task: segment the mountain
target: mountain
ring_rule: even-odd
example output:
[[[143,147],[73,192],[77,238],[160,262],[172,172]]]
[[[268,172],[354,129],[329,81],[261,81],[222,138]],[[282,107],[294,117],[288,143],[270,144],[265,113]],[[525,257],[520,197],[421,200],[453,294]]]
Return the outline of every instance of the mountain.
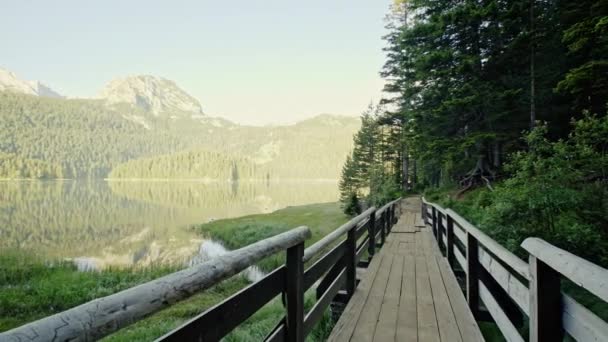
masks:
[[[159,77],[147,75],[138,75],[115,79],[108,83],[100,93],[99,97],[111,105],[115,104],[124,103],[137,107],[156,116],[166,115],[173,116],[189,116],[200,117],[203,113],[202,107],[198,100],[193,97],[180,88],[172,81]]]
[[[14,73],[0,67],[0,91],[5,91],[25,94],[46,97],[57,98],[61,98],[62,96],[47,86],[37,81],[27,81],[19,79]]]
[[[323,114],[292,125],[259,127],[241,125],[203,114],[200,103],[181,89],[173,82],[159,77],[147,76],[135,76],[114,80],[103,89],[101,99],[70,99],[45,97],[41,88],[27,87],[11,73],[4,72],[5,87],[0,90],[0,178],[64,178],[107,177],[114,170],[112,177],[127,178],[209,178],[226,179],[228,174],[231,178],[312,179],[337,179],[347,155],[352,148],[352,137],[361,125],[358,118]]]

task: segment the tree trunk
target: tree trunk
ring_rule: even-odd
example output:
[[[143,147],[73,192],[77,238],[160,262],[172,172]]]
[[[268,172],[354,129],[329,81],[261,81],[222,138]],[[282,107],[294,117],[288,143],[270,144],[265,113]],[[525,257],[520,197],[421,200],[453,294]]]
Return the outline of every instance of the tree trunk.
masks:
[[[412,162],[412,179],[411,186],[414,187],[417,183],[417,160],[414,158]]]
[[[535,40],[534,17],[534,0],[530,0],[530,58],[530,130],[534,129],[535,125],[536,118],[535,97]]]
[[[406,191],[410,190],[409,187],[409,158],[407,145],[405,145],[404,148],[402,160],[402,186],[404,191]]]
[[[499,141],[494,141],[493,146],[493,165],[496,169],[500,168],[502,164],[501,153],[501,145]]]

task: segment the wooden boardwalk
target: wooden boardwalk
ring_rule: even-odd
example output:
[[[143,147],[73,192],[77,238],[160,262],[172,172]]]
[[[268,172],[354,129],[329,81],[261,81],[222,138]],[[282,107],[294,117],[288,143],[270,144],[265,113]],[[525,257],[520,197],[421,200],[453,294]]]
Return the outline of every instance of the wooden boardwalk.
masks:
[[[429,228],[425,227],[420,218],[420,201],[409,198],[403,205],[402,216],[387,237],[386,243],[373,258],[342,315],[331,334],[329,341],[438,341],[461,342],[483,341],[483,338],[454,275],[446,260],[440,253]]]

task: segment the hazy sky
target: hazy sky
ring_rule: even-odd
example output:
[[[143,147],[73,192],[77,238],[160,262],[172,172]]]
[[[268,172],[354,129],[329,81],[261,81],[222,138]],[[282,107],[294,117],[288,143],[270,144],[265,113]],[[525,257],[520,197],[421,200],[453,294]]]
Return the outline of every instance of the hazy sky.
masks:
[[[383,83],[378,74],[384,60],[382,36],[385,32],[383,19],[392,0],[269,0],[127,1],[3,0],[0,4],[0,66],[15,72],[21,78],[42,81],[64,95],[75,97],[90,97],[96,95],[105,83],[116,77],[137,74],[151,74],[171,79],[201,102],[206,113],[244,123],[262,124],[292,122],[321,113],[357,115],[373,100],[379,100]]]

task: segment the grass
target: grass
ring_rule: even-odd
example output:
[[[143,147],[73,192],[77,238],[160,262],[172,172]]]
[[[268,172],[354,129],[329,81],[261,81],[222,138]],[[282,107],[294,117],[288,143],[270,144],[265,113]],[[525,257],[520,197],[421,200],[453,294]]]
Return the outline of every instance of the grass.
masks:
[[[349,220],[340,207],[340,203],[326,203],[289,207],[267,214],[251,215],[238,218],[219,220],[202,225],[194,228],[203,234],[215,240],[222,241],[228,249],[237,249],[252,243],[275,235],[303,225],[309,227],[312,233],[312,237],[306,241],[304,245],[309,246]],[[284,253],[267,258],[258,264],[261,269],[268,271],[275,268],[284,262]]]
[[[175,271],[181,267],[156,265],[145,268],[108,269],[100,272],[78,272],[71,263],[63,262],[49,263],[38,257],[14,251],[3,251],[0,255],[0,331],[5,331],[23,324],[73,307],[93,299],[111,294]],[[312,238],[305,242],[309,246],[348,220],[341,210],[338,203],[324,203],[294,207],[289,207],[269,214],[253,215],[239,218],[220,220],[192,228],[204,235],[220,241],[229,249],[235,249],[302,225],[308,226],[312,232]],[[162,335],[231,295],[249,283],[240,275],[224,281],[205,291],[173,305],[105,338],[106,341],[149,341]],[[263,339],[285,314],[281,299],[275,299],[265,306],[226,337],[225,341],[255,341]],[[311,333],[309,341],[324,341],[331,330],[332,324],[327,311],[324,317]],[[265,270],[270,270],[284,261],[283,252],[261,262],[259,266]],[[314,304],[314,291],[309,291],[305,296],[307,308]]]

